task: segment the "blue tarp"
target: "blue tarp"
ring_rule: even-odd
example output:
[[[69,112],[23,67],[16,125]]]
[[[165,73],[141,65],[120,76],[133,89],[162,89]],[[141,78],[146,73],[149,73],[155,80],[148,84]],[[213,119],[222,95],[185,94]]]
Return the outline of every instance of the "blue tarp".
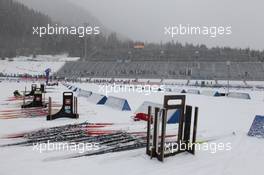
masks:
[[[127,100],[125,100],[122,110],[123,111],[131,111],[131,109],[129,105]]]
[[[174,124],[179,123],[180,114],[180,110],[176,110],[171,116],[168,120],[167,123],[170,124]]]
[[[248,133],[248,136],[257,137],[264,138],[264,116],[257,115],[254,120]]]
[[[108,97],[104,96],[96,103],[99,105],[104,105],[106,103],[107,99],[107,98]]]

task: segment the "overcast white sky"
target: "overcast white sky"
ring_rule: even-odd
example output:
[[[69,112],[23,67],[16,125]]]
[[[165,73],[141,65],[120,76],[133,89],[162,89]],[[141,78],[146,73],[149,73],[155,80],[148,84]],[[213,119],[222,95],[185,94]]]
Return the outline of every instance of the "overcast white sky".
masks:
[[[201,26],[206,25],[215,25],[232,26],[232,35],[215,38],[201,37],[183,37],[174,39],[183,42],[205,43],[210,46],[214,46],[218,45],[222,46],[243,47],[247,47],[259,49],[264,49],[263,40],[264,42],[264,19],[264,0],[181,0],[69,0],[87,9],[104,24],[111,29],[129,37],[133,39],[152,41],[160,42],[161,40],[166,41],[171,40],[171,38],[164,36],[164,26],[168,25],[189,24],[193,26],[197,25]]]
[[[264,16],[264,0],[179,0],[68,0],[88,10],[91,14],[99,19],[103,25],[110,29],[130,38],[134,40],[156,42],[173,40],[168,36],[164,35],[164,27],[170,25],[170,26],[182,24],[184,25],[199,26],[232,26],[232,35],[222,36],[216,38],[212,38],[205,36],[187,36],[174,38],[175,41],[194,43],[202,43],[208,46],[216,46],[247,47],[264,50],[263,40],[264,42],[264,24],[263,20]]]

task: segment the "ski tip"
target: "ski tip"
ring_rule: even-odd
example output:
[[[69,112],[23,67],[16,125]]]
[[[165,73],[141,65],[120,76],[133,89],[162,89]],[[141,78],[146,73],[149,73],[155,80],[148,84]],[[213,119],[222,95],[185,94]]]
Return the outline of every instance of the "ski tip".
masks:
[[[13,144],[2,144],[4,145],[0,145],[0,148],[8,147],[12,146],[16,146]]]
[[[3,147],[1,148],[6,147],[19,146],[29,146],[31,145],[27,142],[15,142],[17,143],[12,143],[0,145],[0,147]]]
[[[68,159],[71,159],[79,157],[79,156],[68,155],[64,155],[64,156],[53,157],[49,157],[42,160],[43,162],[47,162],[60,161]]]
[[[41,161],[45,162],[49,162],[62,160],[65,158],[59,157],[48,157],[50,158],[46,158]]]

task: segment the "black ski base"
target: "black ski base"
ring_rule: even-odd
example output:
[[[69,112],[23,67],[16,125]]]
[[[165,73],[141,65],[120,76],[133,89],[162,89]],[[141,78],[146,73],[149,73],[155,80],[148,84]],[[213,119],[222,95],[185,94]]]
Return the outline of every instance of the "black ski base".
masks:
[[[32,102],[26,103],[21,106],[21,108],[30,108],[37,107],[46,108],[47,106],[47,104],[45,103],[43,103],[42,98],[42,92],[40,90],[36,90],[34,93],[34,97]]]
[[[34,94],[37,89],[37,84],[32,84],[31,87],[31,91],[27,94],[25,94],[26,97],[30,96],[34,96]]]
[[[73,99],[73,93],[71,92],[64,92],[63,95],[63,105],[59,112],[58,113],[51,115],[50,113],[47,117],[47,120],[52,120],[60,118],[66,118],[77,119],[79,118],[79,114],[77,114],[77,97],[74,97]]]

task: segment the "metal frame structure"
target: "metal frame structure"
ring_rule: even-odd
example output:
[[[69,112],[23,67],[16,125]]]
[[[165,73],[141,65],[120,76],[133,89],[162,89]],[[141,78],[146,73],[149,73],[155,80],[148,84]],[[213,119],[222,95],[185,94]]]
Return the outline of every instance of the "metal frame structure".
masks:
[[[34,90],[33,101],[26,103],[25,100],[25,95],[23,99],[23,105],[22,103],[21,108],[28,108],[39,107],[46,108],[47,106],[48,105],[44,102],[42,94],[43,94],[40,89],[41,88],[37,88]]]
[[[31,91],[27,94],[26,95],[26,90],[25,88],[25,92],[24,96],[34,96],[34,94],[37,89],[37,84],[32,84],[31,87]]]
[[[147,126],[147,137],[146,154],[150,156],[151,158],[156,157],[160,161],[164,161],[165,157],[173,156],[180,153],[184,152],[188,152],[195,155],[195,146],[197,129],[198,115],[198,107],[195,107],[193,125],[192,122],[192,106],[185,105],[186,99],[185,95],[169,95],[164,97],[164,104],[162,109],[158,108],[154,108],[154,117],[153,115],[151,106],[148,107],[148,112],[149,118]],[[175,110],[175,109],[180,111],[179,120],[179,125],[177,133],[176,131],[177,139],[174,143],[177,147],[177,150],[173,152],[166,152],[166,140],[165,142],[166,134],[167,116],[168,110]],[[180,144],[185,144],[185,148],[178,149]],[[181,103],[175,104],[170,104],[171,101],[178,101]],[[192,130],[192,134],[191,133]],[[192,135],[192,139],[191,136]]]
[[[77,101],[77,97],[74,97],[72,92],[64,92],[63,95],[63,103],[62,107],[59,112],[55,114],[51,114],[52,110],[52,101],[50,97],[49,98],[49,104],[48,109],[49,113],[47,117],[47,120],[53,120],[59,118],[70,118],[77,119],[79,118],[79,114],[77,112],[78,103]]]

